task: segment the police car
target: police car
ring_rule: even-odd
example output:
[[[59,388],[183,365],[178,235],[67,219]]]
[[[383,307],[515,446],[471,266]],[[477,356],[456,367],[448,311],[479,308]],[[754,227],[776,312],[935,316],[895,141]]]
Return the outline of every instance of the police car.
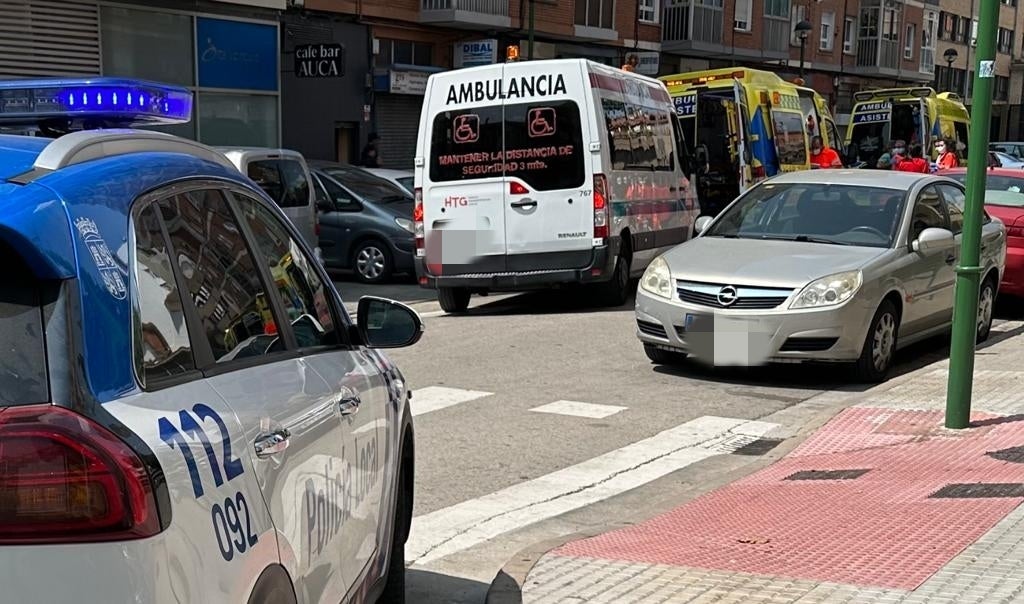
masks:
[[[222,154],[195,142],[157,132],[114,128],[185,122],[192,118],[191,92],[155,83],[102,79],[0,82],[0,126],[32,126],[37,136],[0,135],[0,257],[5,268],[0,303],[0,600],[7,602],[286,603],[404,601],[404,548],[412,510],[413,432],[403,374],[375,349],[412,345],[422,336],[422,322],[410,308],[381,298],[363,297],[353,323],[325,271],[278,207]]]

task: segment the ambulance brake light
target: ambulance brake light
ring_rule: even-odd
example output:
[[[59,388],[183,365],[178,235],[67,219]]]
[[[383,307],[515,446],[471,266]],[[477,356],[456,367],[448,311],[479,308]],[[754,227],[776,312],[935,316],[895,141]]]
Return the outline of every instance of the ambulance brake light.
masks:
[[[79,120],[103,125],[129,126],[186,123],[191,120],[193,107],[193,93],[185,88],[152,82],[117,78],[55,78],[49,79],[0,81],[0,125],[35,125],[48,120]]]

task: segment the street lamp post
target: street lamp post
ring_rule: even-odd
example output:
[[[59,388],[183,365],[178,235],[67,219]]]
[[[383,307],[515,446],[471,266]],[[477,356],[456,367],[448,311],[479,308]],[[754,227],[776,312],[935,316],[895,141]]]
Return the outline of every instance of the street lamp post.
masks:
[[[800,41],[800,51],[799,74],[800,79],[804,80],[804,69],[806,42],[810,31],[812,30],[813,26],[808,20],[801,20],[795,27],[795,31]]]
[[[952,64],[958,59],[958,52],[955,48],[950,48],[945,51],[943,56],[947,63],[947,86],[946,84],[947,91],[951,91],[953,82],[952,71]]]
[[[978,325],[978,300],[983,267],[979,266],[990,119],[995,75],[996,40],[999,21],[999,2],[981,2],[978,24],[976,65],[969,137],[966,196],[959,263],[956,269],[955,296],[947,389],[945,426],[954,430],[969,427],[973,381],[974,359]]]

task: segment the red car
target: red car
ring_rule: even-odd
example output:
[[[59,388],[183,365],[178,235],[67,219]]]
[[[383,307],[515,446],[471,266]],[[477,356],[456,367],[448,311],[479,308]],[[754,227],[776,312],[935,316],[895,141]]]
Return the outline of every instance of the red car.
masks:
[[[998,293],[1024,298],[1024,169],[998,168],[990,168],[986,174],[985,211],[991,216],[997,218],[1005,224],[1007,235],[1007,253],[1004,273]],[[936,174],[952,178],[965,184],[966,168],[956,168],[940,171]]]

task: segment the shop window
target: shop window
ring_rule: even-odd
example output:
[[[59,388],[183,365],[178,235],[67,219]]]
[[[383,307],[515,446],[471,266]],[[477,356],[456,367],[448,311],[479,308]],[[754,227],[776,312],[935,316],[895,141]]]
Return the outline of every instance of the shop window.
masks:
[[[209,145],[232,146],[249,146],[274,147],[278,146],[278,122],[277,97],[272,95],[253,95],[199,92],[198,96],[197,109],[200,141]]]
[[[100,11],[103,75],[145,79],[187,86],[194,85],[194,53],[192,17],[186,15],[133,9],[111,6],[102,6]]]

